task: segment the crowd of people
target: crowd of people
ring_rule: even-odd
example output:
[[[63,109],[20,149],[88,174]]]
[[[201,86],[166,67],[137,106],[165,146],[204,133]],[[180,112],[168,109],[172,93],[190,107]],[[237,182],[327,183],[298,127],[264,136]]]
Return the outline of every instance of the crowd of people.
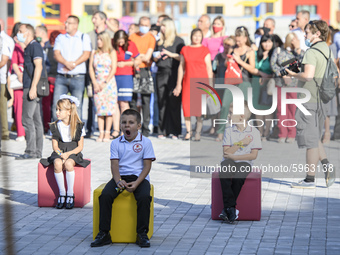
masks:
[[[41,24],[34,29],[28,24],[16,23],[10,37],[3,31],[5,22],[1,19],[2,56],[0,65],[1,71],[1,100],[2,140],[9,139],[7,107],[13,107],[14,122],[11,129],[17,132],[17,141],[28,141],[26,153],[32,156],[41,156],[40,133],[49,133],[49,123],[56,120],[56,105],[61,95],[69,93],[81,102],[78,108],[78,114],[82,120],[82,103],[85,90],[89,98],[86,128],[86,138],[92,137],[97,128],[95,120],[97,115],[99,134],[96,142],[107,142],[118,137],[121,133],[119,123],[119,116],[125,110],[131,108],[136,109],[142,113],[142,134],[147,137],[152,131],[160,139],[171,138],[177,140],[182,133],[181,111],[183,107],[186,131],[183,136],[183,140],[200,141],[203,123],[203,117],[227,119],[230,105],[233,99],[230,91],[226,90],[221,95],[223,103],[220,114],[212,116],[197,116],[195,134],[192,130],[190,104],[190,78],[215,78],[215,83],[228,82],[225,76],[229,62],[236,63],[242,72],[242,82],[237,85],[247,98],[248,88],[252,88],[254,109],[265,110],[270,109],[272,102],[272,91],[276,86],[278,93],[278,110],[273,114],[251,116],[257,121],[263,142],[271,138],[278,138],[279,143],[291,143],[295,141],[296,128],[282,126],[282,119],[294,119],[296,108],[289,104],[283,117],[280,103],[281,87],[298,87],[298,82],[288,76],[282,77],[280,71],[284,62],[293,58],[301,61],[308,47],[305,42],[305,29],[310,17],[308,11],[300,11],[289,25],[290,31],[284,39],[275,34],[275,19],[266,18],[262,27],[257,29],[254,35],[254,41],[245,26],[238,26],[233,35],[227,36],[225,20],[222,16],[215,17],[212,22],[208,14],[200,16],[196,28],[192,30],[189,45],[185,45],[184,40],[177,35],[174,21],[168,15],[160,15],[156,24],[151,24],[149,17],[141,17],[138,24],[131,24],[128,31],[119,30],[119,21],[115,19],[108,19],[104,12],[98,11],[91,17],[95,29],[87,33],[82,33],[78,30],[79,18],[72,15],[66,19],[64,35],[58,31],[52,31],[49,37],[46,27]],[[11,88],[11,80],[13,73],[19,82],[23,83],[23,76],[27,75],[29,80],[33,78],[37,83],[40,76],[32,74],[40,69],[33,63],[42,58],[42,77],[47,72],[50,89],[50,96],[35,99],[36,105],[26,101],[29,90],[25,84],[19,88]],[[327,143],[331,138],[329,117],[338,116],[338,103],[335,97],[327,106],[327,113],[323,142]],[[327,42],[336,60],[340,44],[338,29],[329,28]],[[225,124],[210,128],[206,132],[216,136],[216,141],[222,141]],[[136,88],[142,84],[153,88],[148,92],[137,93]],[[266,120],[275,118],[279,120],[274,128]],[[31,51],[31,60],[25,58],[24,51]],[[297,93],[287,93],[289,99],[297,98]],[[332,138],[339,138],[340,134],[334,133]],[[41,113],[37,109],[42,105]],[[33,40],[27,40],[31,35]]]
[[[90,163],[81,156],[85,137],[91,137],[96,130],[95,119],[97,114],[99,134],[96,142],[108,142],[112,139],[110,154],[112,177],[99,198],[100,208],[100,231],[90,246],[97,247],[111,243],[110,231],[112,206],[113,200],[125,189],[129,192],[133,192],[137,201],[137,244],[141,247],[151,247],[148,237],[151,199],[150,194],[149,172],[155,157],[151,142],[148,138],[151,124],[159,139],[171,138],[177,140],[182,133],[181,107],[184,115],[186,131],[183,140],[200,141],[203,125],[203,115],[191,106],[191,84],[193,78],[211,81],[235,85],[249,102],[243,101],[246,111],[242,114],[236,114],[236,103],[229,88],[223,90],[221,111],[204,117],[234,120],[234,126],[219,125],[211,127],[207,132],[216,136],[216,141],[223,141],[223,156],[222,167],[237,167],[236,175],[220,173],[224,207],[219,217],[232,224],[237,218],[236,201],[252,165],[262,147],[262,142],[278,135],[278,143],[293,143],[296,138],[299,148],[306,148],[306,178],[297,183],[292,183],[292,188],[315,188],[315,170],[320,160],[325,174],[326,186],[330,187],[335,181],[335,168],[328,160],[323,144],[330,140],[330,117],[337,116],[333,138],[339,138],[338,95],[329,101],[322,98],[320,87],[333,64],[337,70],[340,33],[321,20],[310,21],[309,11],[300,11],[289,25],[290,31],[282,40],[275,32],[275,20],[271,18],[266,19],[263,27],[256,30],[253,42],[246,26],[238,26],[232,36],[225,36],[225,22],[222,16],[216,16],[211,24],[209,15],[202,15],[198,21],[198,26],[191,31],[189,45],[185,45],[184,40],[177,35],[174,21],[167,15],[159,16],[156,24],[151,24],[149,17],[144,16],[139,19],[139,24],[131,24],[128,32],[119,29],[119,22],[115,19],[107,19],[105,12],[97,11],[92,18],[94,30],[86,34],[78,31],[79,19],[71,14],[65,22],[65,35],[55,30],[49,36],[45,26],[33,27],[29,24],[15,23],[11,37],[4,32],[4,23],[1,19],[1,62],[0,119],[2,140],[9,140],[7,108],[13,106],[14,124],[12,128],[17,131],[17,142],[26,140],[26,151],[17,160],[42,158],[44,132],[51,131],[53,152],[49,158],[39,161],[46,166],[54,164],[54,173],[59,190],[57,209],[73,209],[75,197],[73,191],[75,177],[74,168],[76,164],[85,167]],[[304,95],[291,92],[286,93],[285,87],[301,87],[310,93],[310,97],[299,109],[289,103],[284,110],[280,104],[282,92],[289,99],[303,99]],[[87,135],[82,120],[82,108],[85,89],[89,98],[87,122]],[[263,115],[251,113],[249,103],[255,110],[270,110],[275,99],[279,102],[277,111],[271,114]],[[49,96],[41,96],[39,91],[43,78],[49,82]],[[236,81],[227,75],[232,69],[241,76]],[[191,117],[196,117],[195,136],[192,131]],[[269,120],[277,119],[277,135]],[[246,123],[250,119],[256,120],[258,129]],[[293,60],[300,69],[286,67]],[[63,174],[62,169],[66,170],[67,192]],[[247,167],[247,172],[240,171],[242,167]],[[330,85],[330,90],[335,91],[335,86]],[[247,95],[252,90],[251,101]]]

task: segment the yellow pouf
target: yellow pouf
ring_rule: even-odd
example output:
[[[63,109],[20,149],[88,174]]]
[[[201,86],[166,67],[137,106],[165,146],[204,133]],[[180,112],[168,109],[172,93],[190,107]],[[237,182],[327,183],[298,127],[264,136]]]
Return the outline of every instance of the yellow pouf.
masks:
[[[137,234],[136,230],[137,224],[137,203],[135,199],[134,194],[125,190],[115,198],[112,209],[111,226],[110,234],[112,242],[117,243],[136,243]],[[93,238],[94,240],[99,231],[99,197],[106,184],[101,184],[98,188],[94,190],[93,197]],[[151,188],[150,192],[150,196],[152,196],[152,200],[150,206],[150,216],[148,236],[150,239],[153,234],[154,212],[154,188],[152,184],[150,184]]]

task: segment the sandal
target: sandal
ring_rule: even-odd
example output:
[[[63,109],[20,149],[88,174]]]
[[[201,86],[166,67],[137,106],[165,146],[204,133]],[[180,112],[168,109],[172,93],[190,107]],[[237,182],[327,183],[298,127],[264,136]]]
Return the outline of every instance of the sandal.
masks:
[[[110,138],[113,139],[115,139],[119,137],[120,135],[120,131],[118,130],[114,130],[113,133],[112,133]],[[119,134],[115,136],[113,135],[115,132]]]
[[[58,202],[55,208],[58,209],[62,209],[65,205],[66,200],[66,196],[64,195],[59,195]],[[64,202],[60,202],[62,201],[62,198],[64,198]]]
[[[67,196],[66,199],[66,204],[65,208],[68,209],[72,209],[74,206],[74,200],[75,196],[74,195],[72,196]]]
[[[185,141],[186,141],[190,140],[192,132],[190,130],[189,133],[188,131],[183,139]]]

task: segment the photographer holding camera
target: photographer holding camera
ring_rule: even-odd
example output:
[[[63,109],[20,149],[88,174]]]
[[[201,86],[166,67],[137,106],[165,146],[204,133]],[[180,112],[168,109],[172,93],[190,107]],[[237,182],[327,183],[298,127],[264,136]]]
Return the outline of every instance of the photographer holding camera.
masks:
[[[286,104],[286,115],[282,115],[281,102],[281,87],[297,87],[297,79],[293,79],[287,76],[286,68],[285,67],[289,61],[290,64],[288,69],[293,70],[295,69],[291,69],[292,62],[296,63],[300,63],[304,55],[305,51],[300,48],[300,42],[298,36],[294,33],[289,33],[285,39],[284,48],[278,47],[275,49],[270,60],[272,70],[275,74],[275,83],[277,90],[277,98],[278,102],[276,115],[279,120],[277,125],[279,130],[279,135],[278,143],[294,143],[295,141],[296,133],[295,122],[291,121],[287,121],[287,125],[282,125],[283,121],[287,119],[295,120],[296,105],[292,104]],[[286,95],[287,99],[297,99],[297,93],[287,93]]]
[[[321,20],[315,20],[308,23],[305,27],[305,44],[311,48],[306,52],[302,61],[301,73],[296,73],[286,68],[288,76],[298,79],[298,86],[308,90],[311,94],[311,99],[303,105],[312,115],[304,115],[300,109],[297,109],[295,116],[297,123],[297,141],[299,148],[307,148],[306,155],[306,167],[307,175],[305,179],[297,183],[290,184],[294,188],[315,188],[315,173],[320,159],[325,174],[326,186],[329,187],[334,183],[335,177],[335,170],[333,165],[329,163],[327,156],[321,141],[322,131],[325,119],[325,115],[322,108],[324,108],[321,102],[317,84],[321,84],[323,78],[326,72],[327,60],[330,56],[334,61],[334,57],[325,41],[326,41],[329,31],[327,23]],[[299,95],[298,98],[304,97],[304,95]]]

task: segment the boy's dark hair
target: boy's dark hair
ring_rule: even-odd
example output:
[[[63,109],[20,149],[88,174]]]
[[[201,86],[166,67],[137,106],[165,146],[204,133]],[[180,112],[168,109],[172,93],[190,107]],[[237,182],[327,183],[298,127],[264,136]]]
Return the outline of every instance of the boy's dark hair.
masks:
[[[124,111],[121,116],[126,115],[131,115],[135,116],[137,123],[138,124],[142,123],[141,122],[141,116],[139,112],[133,109],[128,109]]]

